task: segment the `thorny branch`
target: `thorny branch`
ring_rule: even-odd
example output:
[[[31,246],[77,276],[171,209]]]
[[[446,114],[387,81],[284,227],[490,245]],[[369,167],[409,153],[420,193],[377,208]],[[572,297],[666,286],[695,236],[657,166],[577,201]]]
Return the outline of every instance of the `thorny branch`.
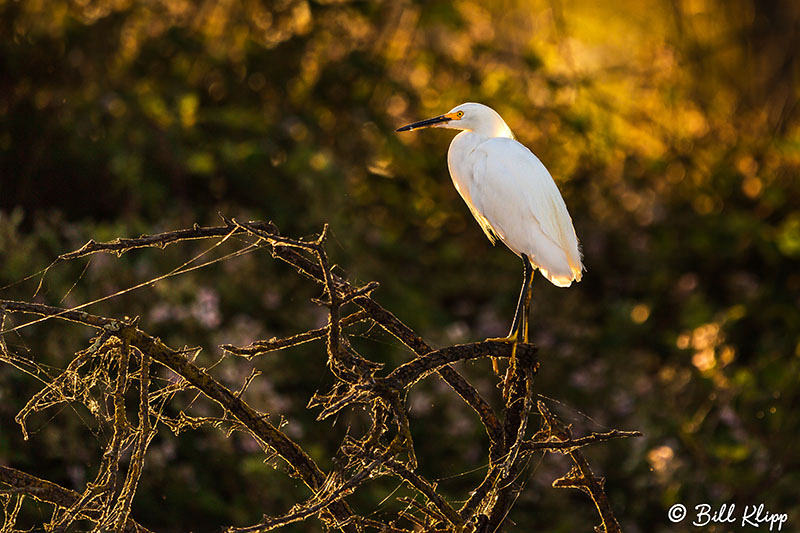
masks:
[[[356,286],[334,273],[324,247],[327,227],[314,239],[291,239],[280,235],[273,223],[241,222],[223,217],[224,226],[193,228],[102,243],[91,241],[76,251],[60,255],[56,263],[100,253],[122,254],[142,247],[161,247],[193,239],[228,239],[234,234],[254,241],[248,245],[270,249],[271,254],[321,286],[322,296],[314,301],[328,309],[327,326],[245,346],[223,345],[224,351],[249,359],[323,338],[329,368],[336,381],[330,392],[313,395],[308,407],[320,408],[319,420],[357,404],[363,406],[372,423],[362,436],[348,435],[333,460],[339,466],[329,473],[322,470],[301,445],[243,399],[243,390],[260,375],[253,371],[239,390],[229,389],[195,360],[199,349],[174,349],[141,329],[137,319],[116,319],[32,302],[0,300],[0,316],[21,313],[73,322],[98,330],[89,347],[74,354],[71,362],[22,408],[16,418],[26,439],[27,415],[62,403],[81,402],[113,432],[94,480],[80,494],[10,467],[0,467],[0,496],[5,508],[16,498],[12,512],[7,514],[5,527],[11,529],[25,497],[47,502],[55,507],[50,529],[64,532],[78,519],[94,523],[95,530],[148,531],[129,517],[150,441],[164,424],[174,430],[210,425],[220,429],[225,425],[245,431],[269,453],[278,455],[307,488],[310,496],[284,513],[248,527],[229,529],[238,532],[266,531],[315,516],[328,528],[355,533],[367,529],[404,532],[422,530],[462,532],[492,532],[501,529],[524,483],[520,478],[532,453],[551,451],[571,456],[575,468],[553,485],[580,488],[591,496],[602,522],[602,532],[621,531],[604,492],[602,479],[595,478],[578,448],[611,439],[640,436],[639,432],[613,430],[577,438],[539,401],[537,407],[543,421],[541,429],[531,438],[526,437],[529,419],[534,413],[534,377],[539,368],[534,345],[518,344],[515,361],[503,380],[504,403],[501,415],[451,364],[477,358],[510,358],[511,345],[487,341],[434,349],[415,332],[372,298],[377,282]],[[443,380],[476,412],[489,438],[488,472],[459,510],[419,473],[406,404],[409,389],[434,374]],[[396,477],[427,503],[401,496],[407,507],[392,519],[380,521],[360,515],[345,499],[371,477]],[[382,365],[359,354],[349,342],[349,328],[359,323],[375,324],[402,342],[414,357],[380,376]],[[162,413],[177,391],[191,388],[221,406],[222,418],[181,416],[173,420]],[[179,382],[160,387],[151,379],[153,364],[163,365],[181,377]],[[0,361],[21,368],[37,364],[9,350],[0,333]],[[131,454],[126,466],[119,460],[125,451]],[[138,413],[135,424],[126,413]]]
[[[11,467],[0,465],[0,482],[9,489],[4,490],[5,494],[33,498],[43,502],[49,503],[61,508],[69,508],[80,498],[80,494],[74,491],[63,487],[50,481],[45,480]],[[150,531],[128,517],[123,523],[123,527],[115,529],[119,531],[145,533]],[[93,509],[83,509],[81,518],[92,520],[99,520],[101,511]]]
[[[604,478],[596,478],[582,453],[576,447],[565,450],[575,464],[571,470],[564,476],[554,481],[553,486],[557,488],[577,488],[587,493],[594,502],[602,522],[596,529],[601,532],[610,533],[621,533],[621,528],[614,515],[604,490]],[[537,407],[543,419],[541,434],[563,441],[569,441],[572,437],[570,428],[553,415],[542,401],[538,401]]]

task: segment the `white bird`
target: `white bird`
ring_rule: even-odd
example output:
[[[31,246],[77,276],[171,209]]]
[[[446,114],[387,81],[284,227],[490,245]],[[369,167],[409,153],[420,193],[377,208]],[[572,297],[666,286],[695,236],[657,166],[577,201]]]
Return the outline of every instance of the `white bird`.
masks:
[[[478,103],[464,103],[442,115],[403,126],[397,132],[429,127],[438,127],[462,130],[451,142],[448,153],[448,167],[455,187],[492,243],[499,239],[524,261],[524,279],[509,337],[494,340],[516,343],[528,341],[528,314],[530,304],[533,270],[538,269],[553,285],[566,288],[574,281],[580,281],[584,269],[578,241],[567,207],[551,175],[539,159],[527,148],[516,140],[511,130],[499,114],[489,107]]]

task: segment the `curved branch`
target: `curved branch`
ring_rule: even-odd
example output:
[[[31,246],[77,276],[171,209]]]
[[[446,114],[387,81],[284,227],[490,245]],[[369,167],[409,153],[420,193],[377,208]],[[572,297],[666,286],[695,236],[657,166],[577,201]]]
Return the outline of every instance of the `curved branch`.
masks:
[[[399,390],[411,386],[421,379],[457,361],[465,361],[482,357],[511,357],[512,351],[512,345],[507,343],[494,341],[477,342],[451,346],[430,352],[398,367],[382,380],[384,385]],[[516,349],[516,357],[534,360],[537,349],[534,344],[527,344],[519,343]]]
[[[63,487],[53,482],[29,474],[11,467],[0,465],[0,483],[10,486],[12,491],[64,508],[69,508],[81,497],[80,493]],[[132,519],[128,518],[125,522],[123,532],[153,533]],[[98,519],[101,513],[99,510],[89,509],[83,509],[79,515],[94,519]]]
[[[496,414],[489,404],[470,383],[451,367],[445,366],[438,370],[440,375],[479,416],[490,438],[492,451],[496,453],[503,438],[503,431]],[[419,357],[432,352],[433,348],[428,344],[409,327],[369,296],[365,295],[353,298],[353,302],[367,312],[375,322],[409,348]],[[291,264],[297,271],[321,284],[325,284],[325,276],[320,266],[290,247],[282,246],[274,246],[272,252],[273,256]],[[268,234],[251,223],[237,223],[255,235],[267,238],[276,234],[278,230],[273,226]],[[351,284],[332,273],[331,281],[336,289],[349,294],[352,290]]]

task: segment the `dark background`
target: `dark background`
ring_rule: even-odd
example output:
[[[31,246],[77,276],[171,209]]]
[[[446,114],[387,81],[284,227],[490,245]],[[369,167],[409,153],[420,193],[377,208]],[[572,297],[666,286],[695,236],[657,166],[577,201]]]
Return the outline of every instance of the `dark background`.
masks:
[[[452,131],[392,132],[397,127],[473,100],[491,105],[549,168],[564,195],[582,243],[587,271],[582,282],[562,290],[536,277],[531,330],[542,360],[536,391],[581,434],[613,428],[642,430],[644,438],[596,445],[587,453],[626,532],[687,531],[665,517],[672,503],[758,505],[789,514],[789,531],[800,528],[800,455],[796,444],[800,428],[800,85],[800,9],[794,1],[719,0],[483,2],[129,1],[0,1],[0,298],[32,299],[41,275],[20,282],[91,238],[102,240],[219,222],[218,212],[241,219],[272,219],[287,236],[309,235],[330,223],[329,253],[351,280],[381,282],[375,298],[436,346],[506,333],[522,276],[518,259],[502,246],[491,247],[449,181],[445,156]],[[201,345],[204,365],[221,358],[217,345],[285,335],[324,324],[324,312],[309,301],[317,289],[262,253],[243,256],[95,304],[87,311],[114,316],[141,315],[141,327],[176,346]],[[134,505],[134,518],[157,531],[215,531],[286,511],[306,494],[245,437],[204,430],[174,435],[163,427],[151,449]],[[79,408],[60,408],[31,417],[31,440],[24,442],[13,417],[42,384],[17,368],[0,365],[0,462],[81,490],[95,472],[104,435]],[[255,407],[289,419],[288,431],[323,465],[346,431],[304,408],[310,394],[329,385],[321,345],[306,345],[250,363],[225,359],[215,370],[229,384],[240,382],[255,366],[264,372],[247,393]],[[412,424],[423,473],[437,480],[449,499],[464,499],[486,468],[486,440],[474,415],[442,384],[430,378],[411,394]],[[77,306],[168,272],[211,246],[200,243],[63,264],[48,271],[36,299],[56,305]],[[531,470],[508,531],[588,532],[597,520],[586,497],[549,487],[569,466],[561,457],[547,456]],[[88,330],[46,322],[5,335],[9,347],[56,369],[88,340]],[[363,355],[395,365],[409,358],[393,339],[363,330],[353,341]],[[396,486],[374,482],[352,502],[379,518],[396,504],[381,502]],[[495,403],[499,400],[488,360],[461,368]],[[30,503],[23,512],[28,523],[47,521],[48,508]],[[313,521],[286,530],[316,531]]]

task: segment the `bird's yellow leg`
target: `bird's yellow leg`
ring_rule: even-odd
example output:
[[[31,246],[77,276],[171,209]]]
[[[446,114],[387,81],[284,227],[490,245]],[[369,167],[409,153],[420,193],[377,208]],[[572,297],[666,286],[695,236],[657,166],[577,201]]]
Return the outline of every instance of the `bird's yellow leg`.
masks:
[[[523,308],[523,314],[522,323],[519,329],[522,329],[523,337],[522,343],[528,343],[529,339],[529,325],[530,307],[532,296],[532,283],[529,282],[526,292],[525,302]]]
[[[510,362],[512,366],[514,361],[516,348],[520,335],[520,329],[523,311],[521,305],[523,302],[522,296],[516,310],[515,315],[509,335],[505,337],[488,338],[486,340],[491,342],[512,343],[512,354]],[[492,357],[493,369],[496,375],[500,375],[499,367],[497,358]]]
[[[508,343],[512,343],[512,352],[510,360],[510,365],[513,370],[515,363],[515,356],[517,345],[521,337],[523,342],[527,343],[528,337],[528,312],[530,305],[532,290],[531,284],[533,273],[533,267],[525,254],[522,257],[524,265],[524,278],[511,329],[507,337],[491,338],[486,339],[487,341]],[[494,372],[499,375],[498,363],[496,358],[492,358]]]

